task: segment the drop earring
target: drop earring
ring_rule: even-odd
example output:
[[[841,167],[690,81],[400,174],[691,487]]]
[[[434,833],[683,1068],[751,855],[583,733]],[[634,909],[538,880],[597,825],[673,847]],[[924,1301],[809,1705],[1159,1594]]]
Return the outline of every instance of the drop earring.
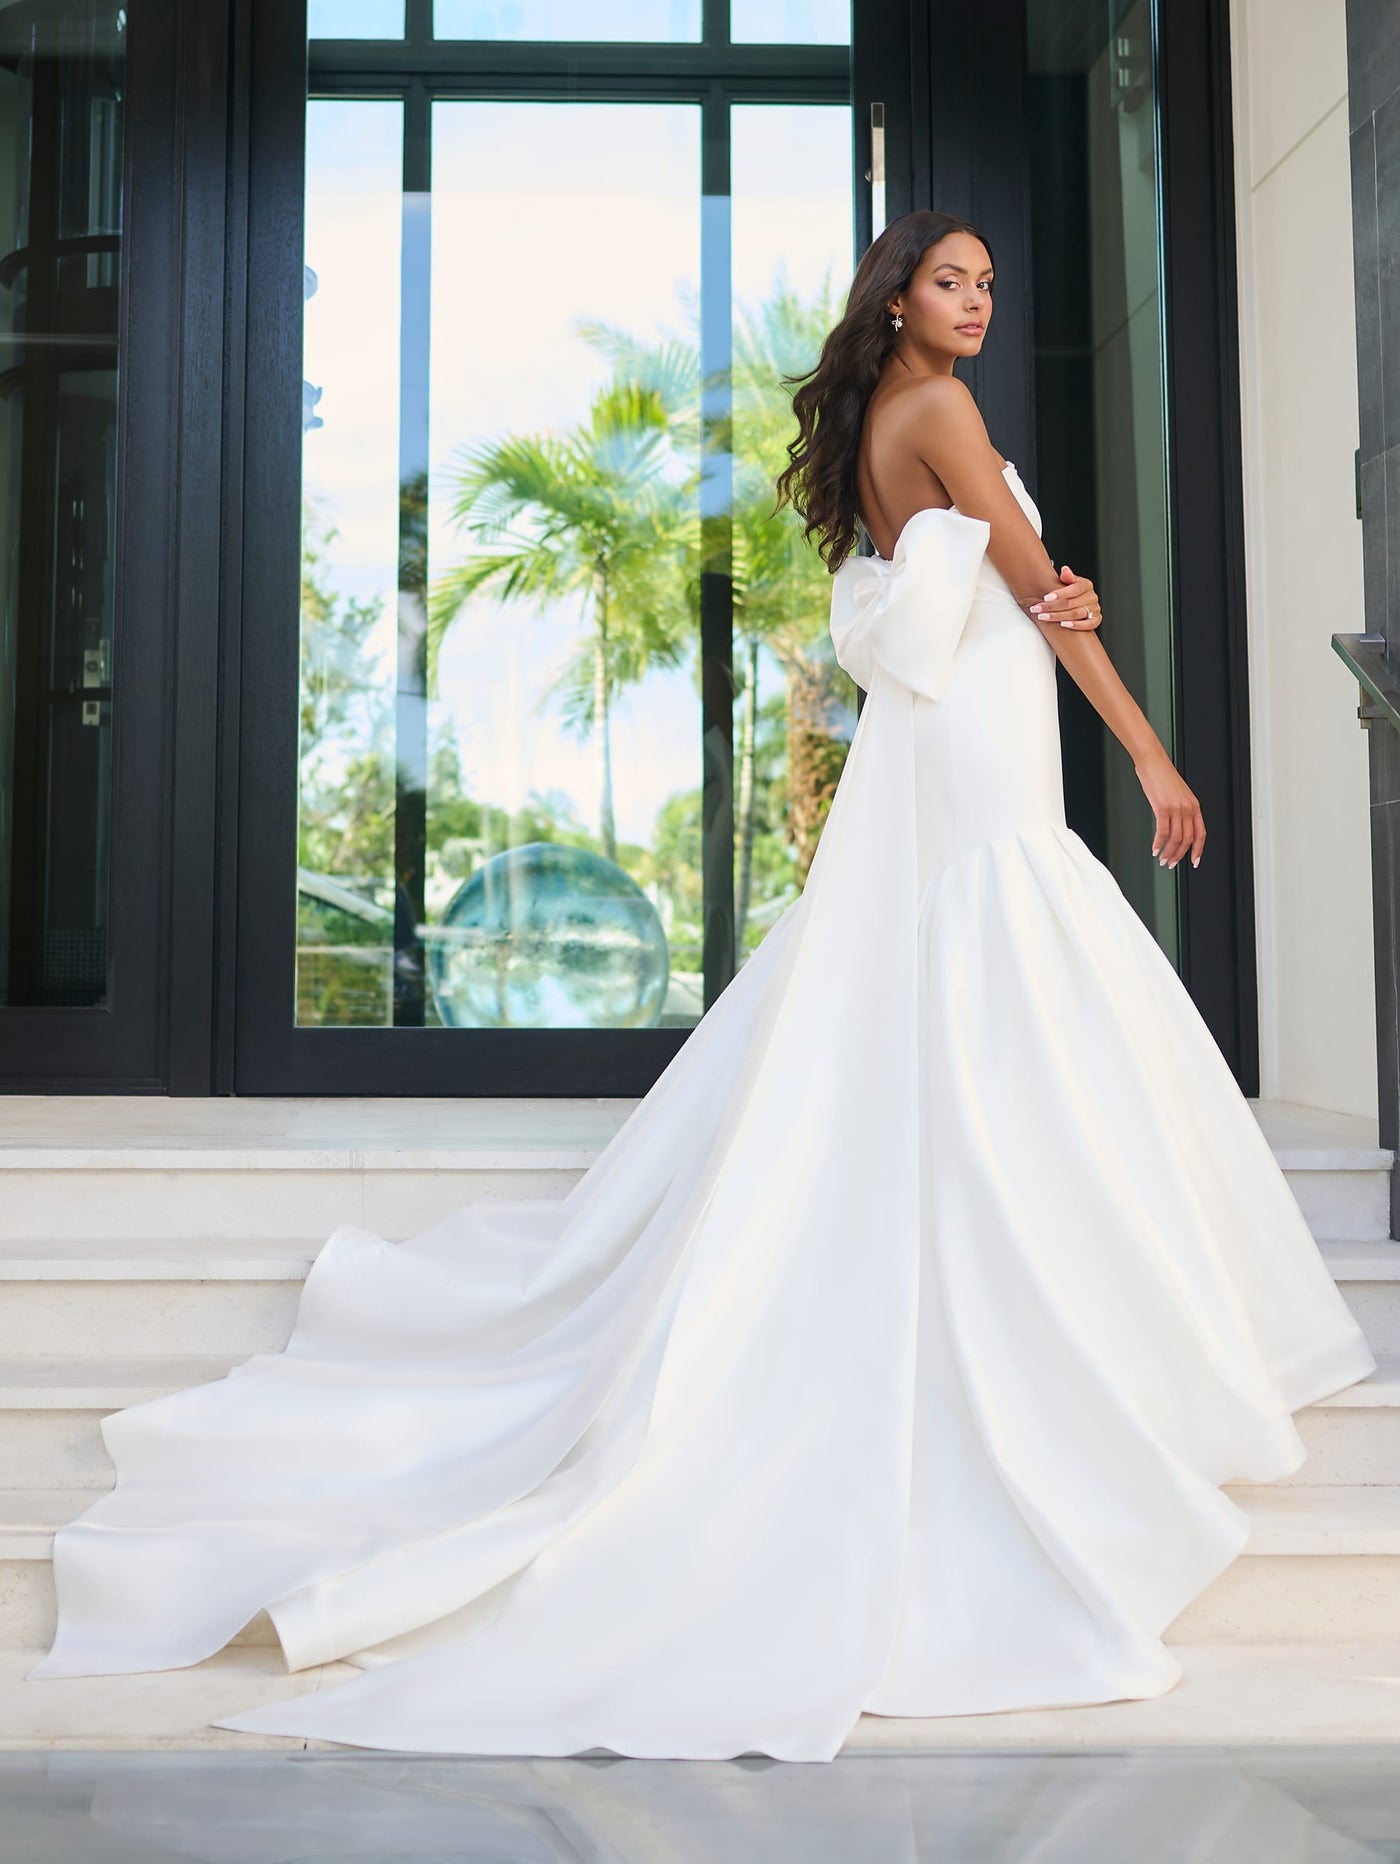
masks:
[[[903,323],[902,314],[896,314],[891,320],[892,326],[896,331],[901,330]]]

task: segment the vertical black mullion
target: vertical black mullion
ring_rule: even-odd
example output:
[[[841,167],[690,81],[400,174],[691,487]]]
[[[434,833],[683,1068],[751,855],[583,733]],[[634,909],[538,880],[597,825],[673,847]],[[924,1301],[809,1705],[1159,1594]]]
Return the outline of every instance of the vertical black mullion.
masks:
[[[252,0],[248,60],[248,236],[239,303],[247,366],[236,377],[244,418],[240,506],[230,512],[230,547],[239,547],[242,562],[236,659],[240,681],[238,839],[234,1092],[287,1092],[282,1065],[296,1027],[299,639],[302,479],[301,391],[304,345],[306,10],[304,0]]]
[[[228,53],[228,185],[226,206],[224,278],[223,472],[221,574],[222,582],[215,882],[217,898],[214,939],[214,984],[212,1018],[212,1092],[223,1095],[235,1092],[238,928],[238,860],[240,813],[239,765],[242,733],[243,543],[246,399],[249,362],[249,268],[253,0],[232,0]],[[305,44],[304,17],[300,43]]]
[[[1225,0],[1182,0],[1154,9],[1161,147],[1164,305],[1168,362],[1166,424],[1173,629],[1180,717],[1173,757],[1199,799],[1211,839],[1200,869],[1186,877],[1179,894],[1181,976],[1246,1095],[1258,1093],[1258,1020],[1250,783],[1246,619],[1230,106],[1230,50]]]
[[[220,545],[225,478],[220,471],[192,470],[190,464],[223,458],[223,359],[227,354],[226,294],[228,167],[232,65],[230,7],[218,3],[181,13],[177,142],[181,191],[178,231],[180,254],[178,451],[175,468],[175,703],[172,722],[175,781],[172,789],[170,955],[167,1080],[172,1095],[201,1095],[211,1091],[216,1010],[216,952],[219,887],[218,777],[220,757]]]
[[[731,177],[730,108],[727,93],[719,84],[708,86],[701,107],[701,440],[703,471],[700,492],[701,553],[700,614],[702,681],[702,821],[703,1001],[707,1009],[736,973],[734,844],[732,511],[733,507]],[[728,0],[719,0],[726,36],[728,29]]]
[[[434,37],[433,0],[405,0],[405,30],[402,43],[411,50],[422,51],[430,48]]]
[[[393,1017],[396,1026],[423,1026],[426,1006],[424,954],[427,782],[426,516],[429,437],[429,377],[431,238],[431,98],[422,80],[414,79],[404,99],[401,303],[398,592],[397,611],[395,882]],[[430,13],[430,0],[411,0],[409,26],[415,14]]]
[[[52,715],[57,431],[57,344],[47,353],[25,347],[20,418],[20,522],[17,552],[15,687],[13,734],[7,1002],[33,1006],[38,994],[51,852],[47,832]],[[24,256],[28,327],[44,334],[52,330],[57,271],[60,74],[57,55],[32,59],[29,198],[29,250]],[[112,961],[109,917],[108,968]]]

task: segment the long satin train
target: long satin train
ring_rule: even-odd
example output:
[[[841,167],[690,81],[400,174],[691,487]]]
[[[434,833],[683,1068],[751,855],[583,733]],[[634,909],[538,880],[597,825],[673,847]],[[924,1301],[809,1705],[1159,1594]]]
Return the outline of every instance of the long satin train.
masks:
[[[286,1353],[256,1356],[219,1381],[119,1412],[103,1423],[117,1485],[56,1536],[59,1632],[31,1678],[113,1673],[196,1664],[266,1607],[292,1670],[347,1657],[363,1674],[336,1687],[219,1719],[217,1726],[435,1753],[832,1758],[861,1713],[932,1715],[1159,1695],[1181,1672],[1161,1632],[1244,1546],[1245,1516],[1219,1485],[1287,1474],[1304,1458],[1291,1412],[1364,1376],[1375,1363],[1227,1066],[1179,978],[1113,879],[1062,817],[1050,649],[984,560],[988,526],[952,510],[916,514],[890,563],[852,559],[833,588],[832,639],[868,694],[807,884],[586,1174],[563,1199],[479,1199],[405,1244],[338,1229],[313,1263]],[[1021,709],[1013,732],[989,708],[1010,679]]]

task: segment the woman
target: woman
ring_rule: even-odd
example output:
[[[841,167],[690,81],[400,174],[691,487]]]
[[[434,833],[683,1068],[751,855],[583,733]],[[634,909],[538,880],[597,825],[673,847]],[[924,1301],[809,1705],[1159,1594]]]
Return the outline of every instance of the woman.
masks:
[[[1109,874],[1064,822],[1053,668],[1059,654],[1135,758],[1165,861],[1203,847],[1200,810],[1102,653],[1093,584],[1050,569],[1030,494],[991,447],[951,364],[981,341],[990,315],[991,251],[966,223],[922,212],[893,223],[861,260],[844,316],[795,402],[802,430],[784,479],[834,569],[830,627],[839,660],[868,693],[806,885],[585,1175],[563,1199],[480,1198],[402,1245],[344,1226],[314,1261],[287,1350],[104,1421],[118,1483],[56,1537],[59,1633],[32,1678],[145,1670],[198,1663],[265,1608],[293,1671],[344,1657],[361,1675],[214,1725],[432,1753],[832,1758],[862,1712],[924,1716],[1156,1696],[1181,1674],[1160,1633],[1244,1546],[1248,1523],[1221,1484],[1281,1477],[1304,1459],[1290,1412],[1365,1375],[1375,1363],[1228,1068],[1178,977]],[[851,557],[857,506],[888,558]]]
[[[994,452],[972,394],[953,372],[955,361],[979,353],[992,317],[994,268],[987,242],[970,224],[933,211],[903,215],[872,245],[853,282],[846,315],[827,341],[820,366],[793,399],[802,434],[778,488],[797,492],[809,537],[819,532],[823,557],[835,571],[853,548],[857,508],[876,517],[875,529],[861,520],[876,549],[888,560],[907,519],[920,509],[954,504],[991,522],[988,556],[1130,756],[1155,815],[1154,854],[1171,869],[1189,849],[1198,868],[1206,834],[1199,804],[1096,639],[1066,638],[1097,629],[1103,619],[1093,583],[1062,568],[1057,588],[1052,562],[1005,477],[1008,465]]]

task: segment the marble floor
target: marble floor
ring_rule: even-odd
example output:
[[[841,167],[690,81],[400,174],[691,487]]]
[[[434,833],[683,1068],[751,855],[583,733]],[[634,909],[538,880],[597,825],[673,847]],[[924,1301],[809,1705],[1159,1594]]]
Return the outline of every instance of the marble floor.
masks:
[[[768,1761],[482,1760],[316,1754],[0,1754],[0,1852],[15,1864],[160,1864],[164,1860],[201,1860],[211,1864],[319,1864],[351,1859],[360,1864],[858,1864],[1258,1864],[1361,1864],[1362,1860],[1400,1859],[1400,1775],[1393,1747],[1216,1749],[846,1756],[823,1766]]]

